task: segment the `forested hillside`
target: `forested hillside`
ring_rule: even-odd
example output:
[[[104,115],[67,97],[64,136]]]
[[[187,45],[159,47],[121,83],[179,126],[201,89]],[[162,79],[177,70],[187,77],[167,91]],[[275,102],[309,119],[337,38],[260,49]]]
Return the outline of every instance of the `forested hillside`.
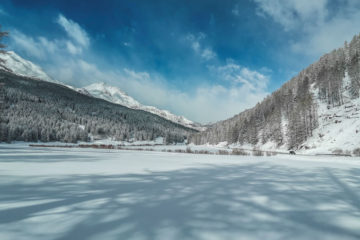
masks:
[[[96,98],[91,97],[77,92],[65,86],[53,83],[20,76],[4,71],[0,70],[0,142],[21,141],[61,141],[65,142],[88,141],[92,138],[97,139],[111,138],[115,140],[152,140],[158,137],[164,137],[167,143],[184,141],[188,135],[197,131],[174,123],[153,114],[144,111],[131,109]]]
[[[236,143],[240,145],[250,144],[251,145],[261,145],[270,142],[289,149],[297,149],[312,136],[314,131],[319,125],[319,105],[326,105],[326,108],[330,110],[333,108],[348,104],[352,106],[351,102],[355,101],[359,98],[360,90],[360,35],[356,35],[350,43],[345,42],[345,46],[321,57],[319,61],[311,65],[285,84],[278,90],[273,93],[253,108],[245,111],[227,120],[216,123],[206,131],[193,135],[190,141],[196,144],[216,144],[220,142]],[[360,116],[350,116],[349,117],[357,118]],[[353,134],[358,134],[355,130]]]

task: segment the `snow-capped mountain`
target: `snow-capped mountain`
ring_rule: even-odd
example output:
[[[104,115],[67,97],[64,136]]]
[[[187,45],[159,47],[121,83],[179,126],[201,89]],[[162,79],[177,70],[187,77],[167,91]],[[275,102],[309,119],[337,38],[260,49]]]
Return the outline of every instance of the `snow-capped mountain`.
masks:
[[[5,61],[4,62],[0,64],[0,69],[6,70],[11,72],[17,75],[34,78],[51,82],[58,83],[60,83],[59,82],[53,79],[47,74],[37,65],[29,61],[24,59],[12,51],[10,51],[5,54],[0,54],[0,58]]]
[[[77,90],[84,94],[89,94],[94,97],[100,98],[111,102],[125,106],[129,108],[141,110],[149,112],[155,114],[164,118],[171,121],[187,127],[199,130],[204,130],[202,126],[189,120],[182,116],[178,116],[166,110],[161,110],[155,107],[151,106],[147,106],[143,105],[133,98],[125,93],[125,92],[116,87],[108,85],[105,83],[95,83],[83,88]]]
[[[24,59],[11,50],[5,54],[0,54],[0,58],[5,61],[0,64],[0,69],[12,72],[17,75],[57,83],[66,86],[83,94],[99,98],[134,109],[146,111],[155,114],[173,122],[184,126],[198,130],[205,130],[202,126],[189,120],[184,117],[173,114],[166,110],[161,110],[155,107],[143,105],[118,88],[102,83],[95,83],[83,88],[77,88],[65,84],[53,79],[38,66],[30,61]]]

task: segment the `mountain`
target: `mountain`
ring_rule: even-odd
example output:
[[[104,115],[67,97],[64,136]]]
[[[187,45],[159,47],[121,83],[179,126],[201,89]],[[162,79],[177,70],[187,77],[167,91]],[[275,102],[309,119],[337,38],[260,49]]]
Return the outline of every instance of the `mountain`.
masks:
[[[5,61],[4,62],[3,64],[0,64],[0,69],[11,71],[11,72],[20,76],[23,76],[42,80],[52,82],[58,83],[60,82],[56,81],[46,74],[40,67],[29,61],[22,58],[14,52],[10,51],[5,54],[0,54],[0,58]]]
[[[81,93],[64,85],[22,76],[0,69],[0,142],[23,141],[41,141],[45,142],[54,141],[70,142],[87,141],[98,139],[110,139],[120,141],[151,141],[161,137],[168,143],[183,142],[188,136],[196,131],[145,111],[132,109]]]
[[[255,106],[229,119],[216,123],[203,132],[194,134],[189,141],[196,144],[214,144],[225,143],[233,147],[269,149],[290,149],[311,152],[339,153],[352,151],[360,147],[360,35],[356,35],[349,44],[345,42],[345,46],[321,57],[319,61],[306,68],[276,91]]]
[[[22,58],[13,51],[10,51],[5,54],[0,54],[1,59],[5,60],[5,61],[2,67],[0,63],[0,69],[6,70],[18,75],[51,82],[58,83],[73,89],[77,89],[81,93],[99,98],[134,109],[146,111],[157,115],[162,117],[175,123],[180,124],[186,127],[192,128],[200,131],[206,129],[199,124],[191,121],[182,116],[178,116],[173,114],[166,110],[160,110],[155,107],[151,106],[146,106],[141,104],[137,101],[119,89],[115,87],[110,86],[104,83],[95,83],[83,88],[75,88],[71,86],[62,83],[53,79],[44,72],[40,67],[29,61]]]
[[[113,86],[110,86],[105,83],[95,83],[85,87],[78,90],[85,94],[89,94],[92,96],[106,100],[113,103],[119,104],[125,106],[129,108],[141,110],[149,112],[155,114],[173,122],[177,123],[186,127],[192,128],[200,131],[205,129],[199,124],[191,121],[182,116],[178,116],[173,114],[166,110],[161,110],[155,107],[151,106],[147,106],[143,105],[134,99],[118,88]]]

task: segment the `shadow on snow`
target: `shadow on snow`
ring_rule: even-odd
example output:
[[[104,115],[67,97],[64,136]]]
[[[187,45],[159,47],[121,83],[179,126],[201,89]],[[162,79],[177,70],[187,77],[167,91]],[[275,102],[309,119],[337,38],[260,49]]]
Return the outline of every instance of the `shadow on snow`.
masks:
[[[0,202],[51,200],[27,206],[19,206],[0,210],[0,226],[5,227],[15,223],[26,225],[31,218],[55,215],[68,220],[71,224],[64,231],[45,237],[59,240],[96,238],[101,239],[158,239],[166,235],[171,239],[205,239],[209,236],[231,239],[240,239],[247,236],[257,238],[264,237],[280,239],[311,239],[333,237],[340,239],[360,239],[360,230],[345,226],[337,220],[339,216],[360,220],[360,198],[355,189],[360,190],[360,169],[340,170],[320,168],[303,171],[278,165],[251,164],[244,166],[230,166],[222,167],[209,165],[205,168],[163,172],[148,172],[148,174],[134,174],[103,176],[97,175],[68,176],[30,183],[23,182],[7,184],[3,182],[0,187]],[[40,236],[32,236],[27,227],[22,229],[23,233],[35,238]]]

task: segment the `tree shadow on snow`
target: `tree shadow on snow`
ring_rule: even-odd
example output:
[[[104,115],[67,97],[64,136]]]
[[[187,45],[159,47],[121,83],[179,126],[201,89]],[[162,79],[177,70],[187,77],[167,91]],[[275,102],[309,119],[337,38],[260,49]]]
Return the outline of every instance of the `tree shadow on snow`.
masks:
[[[349,239],[360,239],[360,229],[349,227],[343,224],[344,219],[360,219],[359,197],[360,179],[352,176],[360,176],[360,169],[343,170],[325,169],[312,169],[304,171],[277,165],[266,165],[258,163],[241,166],[236,165],[222,167],[209,165],[205,168],[162,172],[150,172],[146,174],[134,174],[103,176],[99,175],[77,176],[49,179],[32,183],[19,182],[0,185],[0,202],[34,201],[51,200],[46,202],[37,202],[31,205],[19,206],[0,210],[0,230],[18,223],[22,226],[33,224],[28,219],[45,216],[59,216],[52,222],[45,223],[57,225],[63,217],[70,224],[64,231],[47,235],[36,235],[28,228],[22,227],[17,230],[30,238],[63,240],[76,239],[208,239],[212,236],[221,239],[261,238],[268,239],[324,239],[328,238]]]

